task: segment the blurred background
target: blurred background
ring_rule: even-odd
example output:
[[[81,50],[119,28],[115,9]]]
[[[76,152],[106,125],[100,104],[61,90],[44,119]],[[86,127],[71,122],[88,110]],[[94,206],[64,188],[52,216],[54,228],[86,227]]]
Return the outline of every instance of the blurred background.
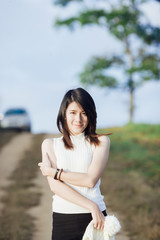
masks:
[[[33,133],[47,132],[46,133],[57,132],[56,119],[61,100],[67,90],[78,87],[85,87],[94,98],[97,108],[99,128],[124,125],[132,119],[135,123],[148,123],[155,124],[160,122],[160,111],[158,111],[160,99],[159,89],[160,89],[158,62],[160,54],[159,49],[160,5],[159,1],[137,1],[100,1],[71,1],[17,0],[14,2],[10,0],[0,1],[0,30],[1,34],[0,43],[0,111],[2,120],[4,112],[11,108],[24,108],[29,113],[31,124],[31,129]]]
[[[41,174],[37,165],[41,160],[41,145],[44,139],[57,137],[56,119],[62,98],[70,88],[85,87],[94,99],[97,107],[98,119],[97,123],[98,133],[113,132],[110,136],[111,144],[109,160],[102,176],[101,188],[107,208],[107,213],[116,215],[121,223],[122,229],[115,240],[160,240],[160,217],[159,213],[160,203],[160,115],[159,107],[160,97],[160,0],[154,0],[39,0],[0,0],[0,7],[0,145],[0,240],[51,240],[52,218],[51,204],[53,194],[49,189],[47,181]],[[2,131],[9,128],[19,131]]]

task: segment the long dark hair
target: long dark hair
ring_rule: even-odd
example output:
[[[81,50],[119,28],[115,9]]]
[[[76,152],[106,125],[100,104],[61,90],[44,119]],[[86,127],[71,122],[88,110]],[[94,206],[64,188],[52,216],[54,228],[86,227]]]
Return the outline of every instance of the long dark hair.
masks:
[[[66,117],[66,110],[68,107],[70,103],[75,102],[79,104],[83,109],[85,112],[88,119],[88,124],[85,130],[84,129],[85,135],[85,137],[92,143],[98,146],[100,142],[96,133],[96,128],[97,118],[96,107],[93,99],[89,93],[85,90],[82,88],[78,88],[76,89],[72,89],[67,92],[64,96],[60,106],[59,112],[57,118],[57,126],[59,130],[63,135],[63,140],[66,148],[69,149],[73,149],[73,145],[71,141],[68,127],[65,119]]]

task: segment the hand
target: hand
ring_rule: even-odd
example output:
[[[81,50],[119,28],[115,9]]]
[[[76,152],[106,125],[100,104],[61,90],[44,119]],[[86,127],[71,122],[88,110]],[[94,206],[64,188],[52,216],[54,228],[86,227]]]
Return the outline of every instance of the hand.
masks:
[[[44,162],[42,162],[38,163],[38,167],[39,166],[41,171],[43,175],[44,176],[48,176],[52,169],[51,168],[51,162],[48,154],[47,151],[45,157]]]
[[[94,228],[98,229],[99,230],[103,230],[104,226],[104,224],[105,218],[103,214],[100,210],[98,206],[95,204],[94,204],[91,211],[92,216],[93,220],[93,224]]]
[[[52,168],[47,166],[45,163],[41,162],[37,164],[39,165],[37,166],[39,166],[41,171],[43,175],[43,176],[47,176],[51,175],[49,174]]]

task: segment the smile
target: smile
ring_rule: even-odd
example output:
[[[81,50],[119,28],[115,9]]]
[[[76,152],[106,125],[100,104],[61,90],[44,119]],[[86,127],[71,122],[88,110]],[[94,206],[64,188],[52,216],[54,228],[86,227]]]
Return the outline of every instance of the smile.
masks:
[[[74,124],[75,127],[83,127],[83,125],[76,125]]]

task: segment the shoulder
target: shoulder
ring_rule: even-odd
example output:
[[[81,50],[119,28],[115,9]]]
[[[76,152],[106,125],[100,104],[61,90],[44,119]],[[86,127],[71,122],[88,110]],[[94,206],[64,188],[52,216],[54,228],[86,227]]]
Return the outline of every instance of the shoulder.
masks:
[[[110,144],[110,138],[106,135],[101,135],[99,137],[98,135],[98,139],[101,141],[99,142],[102,142]]]
[[[54,141],[58,141],[62,139],[62,135],[61,137],[51,138],[47,138],[43,140],[42,145],[42,146],[45,145],[43,146],[53,144]]]
[[[42,149],[45,148],[53,148],[53,147],[54,142],[58,143],[56,142],[61,142],[62,140],[62,136],[60,137],[52,138],[48,138],[44,139],[41,145]]]
[[[45,139],[44,139],[41,145],[41,149],[43,150],[47,150],[47,149],[51,148],[51,147],[53,144],[53,138],[47,138]]]
[[[45,139],[44,139],[42,143],[42,147],[47,145],[51,145],[49,144],[53,143],[53,138],[47,138]]]
[[[98,135],[98,138],[100,142],[100,146],[103,146],[110,147],[110,142],[111,144],[110,139],[108,136],[104,135],[100,135],[99,137]]]

